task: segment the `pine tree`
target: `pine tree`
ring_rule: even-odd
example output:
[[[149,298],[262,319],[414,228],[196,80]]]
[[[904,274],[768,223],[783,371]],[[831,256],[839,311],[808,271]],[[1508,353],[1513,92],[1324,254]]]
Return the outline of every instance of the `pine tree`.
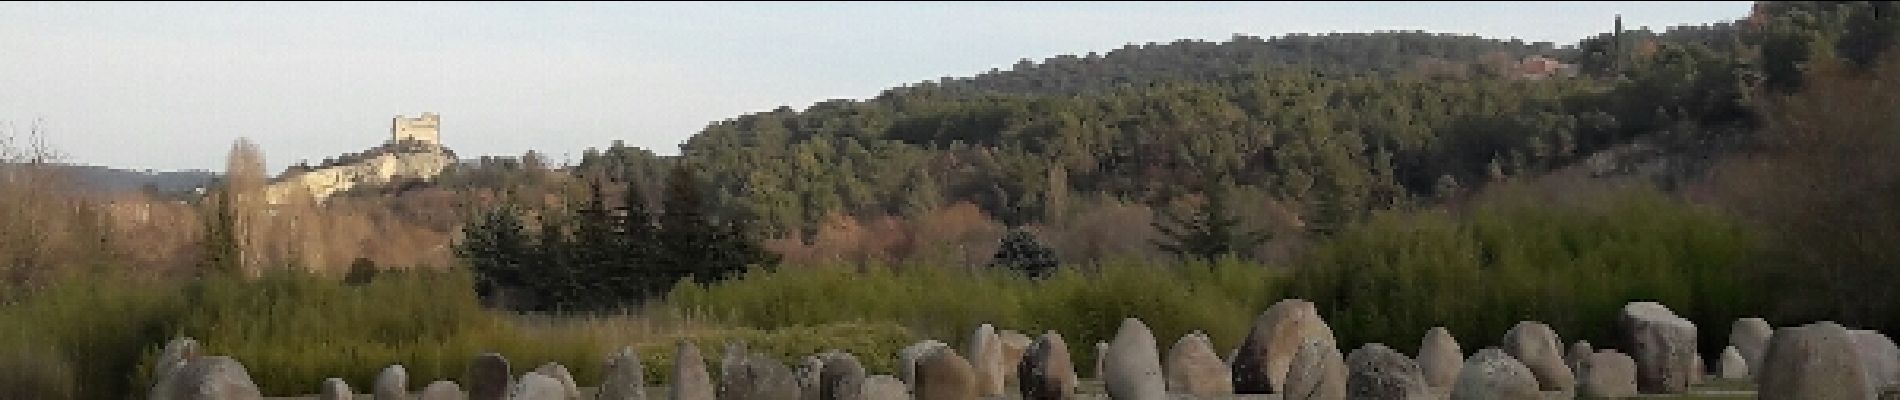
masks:
[[[992,266],[1007,268],[1020,272],[1032,279],[1043,279],[1054,275],[1059,265],[1059,261],[1054,251],[1037,240],[1032,233],[1020,227],[1012,227],[1005,235],[992,259]]]
[[[748,265],[770,263],[773,257],[760,246],[734,221],[716,221],[707,212],[699,178],[684,164],[675,166],[669,175],[660,222],[660,242],[665,255],[660,263],[665,266],[661,281],[652,283],[670,285],[681,278],[690,278],[696,282],[703,283],[729,278],[746,269]]]
[[[1161,249],[1179,257],[1190,257],[1212,262],[1223,256],[1235,254],[1248,250],[1270,238],[1266,231],[1249,231],[1242,228],[1240,218],[1233,214],[1228,199],[1231,189],[1224,182],[1206,186],[1203,201],[1191,216],[1183,216],[1172,210],[1163,208],[1161,220],[1152,223],[1165,239],[1154,241]]]
[[[454,250],[457,257],[467,261],[476,278],[476,290],[478,295],[491,306],[517,306],[516,302],[523,299],[511,299],[505,293],[515,290],[527,288],[529,283],[524,263],[529,259],[530,245],[519,208],[512,204],[504,204],[478,214],[474,220],[464,226],[462,240],[455,243]]]
[[[242,273],[241,249],[237,235],[237,222],[231,193],[228,185],[214,181],[207,197],[210,209],[203,223],[204,227],[205,237],[201,244],[203,253],[199,275],[217,275],[234,276]]]

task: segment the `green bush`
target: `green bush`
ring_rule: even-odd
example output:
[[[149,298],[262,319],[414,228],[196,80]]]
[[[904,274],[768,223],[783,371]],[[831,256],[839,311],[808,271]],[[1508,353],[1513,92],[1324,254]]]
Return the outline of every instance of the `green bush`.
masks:
[[[43,397],[21,393],[44,394],[44,398],[121,399],[132,393],[142,393],[143,373],[136,368],[143,352],[166,337],[166,326],[181,314],[184,304],[175,286],[131,281],[109,276],[85,276],[72,279],[20,296],[16,302],[0,306],[0,362],[0,392],[31,398]]]
[[[1428,327],[1444,326],[1469,349],[1494,345],[1518,320],[1548,323],[1565,341],[1586,340],[1599,346],[1618,346],[1614,322],[1622,306],[1631,301],[1657,301],[1704,327],[1725,327],[1741,314],[1760,311],[1738,268],[1751,252],[1750,241],[1737,224],[1722,215],[1675,201],[1654,191],[1624,189],[1579,205],[1560,205],[1544,199],[1510,193],[1482,203],[1471,212],[1456,216],[1441,212],[1383,215],[1320,243],[1292,280],[1291,294],[1316,302],[1346,348],[1376,342],[1413,353]],[[1704,352],[1714,354],[1725,337],[1719,334],[1702,334]]]
[[[936,339],[960,348],[977,325],[987,323],[1033,336],[1049,329],[1062,334],[1077,365],[1093,365],[1095,342],[1110,340],[1123,317],[1139,317],[1165,346],[1189,331],[1205,331],[1223,348],[1238,346],[1249,322],[1273,297],[1275,276],[1268,267],[1226,260],[1212,265],[1198,264],[1168,267],[1112,262],[1084,272],[1073,266],[1063,268],[1051,278],[1033,281],[1005,269],[957,270],[924,266],[874,267],[862,272],[846,268],[815,268],[754,271],[739,279],[703,286],[689,284],[677,286],[668,299],[673,311],[729,325],[767,329],[844,322],[894,322],[910,329],[918,339]],[[895,358],[895,350],[846,348],[871,365],[883,365],[891,360],[865,360],[878,357]]]

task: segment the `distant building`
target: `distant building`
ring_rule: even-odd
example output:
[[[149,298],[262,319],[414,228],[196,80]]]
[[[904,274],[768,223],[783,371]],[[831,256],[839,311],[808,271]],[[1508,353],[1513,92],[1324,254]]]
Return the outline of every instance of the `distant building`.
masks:
[[[423,112],[419,118],[407,118],[402,115],[398,115],[393,118],[391,131],[392,141],[399,142],[406,140],[411,140],[429,144],[440,144],[439,125],[439,116],[432,112]]]
[[[1557,60],[1541,56],[1529,56],[1518,63],[1513,74],[1517,79],[1540,80],[1555,77],[1574,77],[1577,73],[1576,65],[1563,63]]]
[[[329,159],[316,166],[301,163],[290,167],[266,186],[265,199],[269,204],[283,204],[298,197],[308,197],[320,203],[339,193],[362,187],[380,187],[402,182],[432,181],[456,160],[454,153],[441,144],[439,116],[432,112],[426,112],[416,119],[398,115],[392,119],[389,141],[362,152],[352,153]]]

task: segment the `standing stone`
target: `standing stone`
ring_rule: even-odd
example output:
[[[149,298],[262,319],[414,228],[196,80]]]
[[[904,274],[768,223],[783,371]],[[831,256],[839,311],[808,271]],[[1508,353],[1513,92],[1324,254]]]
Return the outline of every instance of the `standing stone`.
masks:
[[[1517,324],[1503,338],[1503,350],[1531,370],[1539,383],[1540,390],[1549,391],[1570,392],[1574,390],[1574,378],[1570,369],[1563,360],[1563,349],[1555,332],[1547,325],[1537,322],[1524,321]]]
[[[169,396],[178,389],[179,381],[176,377],[177,373],[193,360],[201,356],[201,347],[193,338],[181,337],[169,341],[162,351],[150,374],[153,385],[147,397],[154,399],[159,399],[163,396]]]
[[[436,381],[426,386],[420,394],[419,400],[467,400],[468,398],[457,383],[452,381]]]
[[[537,368],[534,372],[553,379],[561,384],[565,392],[564,398],[570,400],[579,400],[581,395],[578,386],[570,373],[565,366],[554,362],[549,362]]]
[[[1736,380],[1747,379],[1751,376],[1745,360],[1738,349],[1734,346],[1727,346],[1721,354],[1719,366],[1718,364],[1720,377],[1724,379]]]
[[[1181,337],[1169,350],[1165,366],[1167,390],[1171,392],[1202,396],[1230,395],[1233,393],[1231,371],[1215,352],[1209,338],[1203,334],[1196,332]]]
[[[256,400],[261,399],[261,392],[251,380],[245,367],[240,363],[228,357],[218,356],[200,356],[191,358],[185,365],[171,372],[169,379],[173,381],[166,391],[153,393],[151,400]]]
[[[529,372],[522,375],[520,379],[512,386],[507,397],[508,400],[561,400],[566,398],[567,394],[566,390],[558,379],[535,372]]]
[[[1704,378],[1707,374],[1704,360],[1699,353],[1694,354],[1690,377],[1690,385],[1696,385],[1701,384]]]
[[[1317,342],[1307,342],[1301,346],[1290,363],[1283,390],[1283,399],[1326,400],[1342,400],[1346,398],[1346,384],[1348,377],[1348,369],[1341,354],[1331,343]]]
[[[981,396],[999,396],[1005,394],[1004,356],[1001,344],[994,327],[989,324],[982,324],[972,335],[966,351],[970,355],[969,360],[976,372],[978,393]]]
[[[378,375],[373,386],[373,393],[375,400],[408,400],[408,390],[406,369],[400,364],[387,366]]]
[[[1896,347],[1895,342],[1885,335],[1872,330],[1850,330],[1849,334],[1861,362],[1868,384],[1877,391],[1900,385],[1900,347]]]
[[[817,355],[811,355],[803,358],[794,373],[802,390],[801,400],[818,400],[820,396],[820,380],[824,366],[824,361]]]
[[[1167,400],[1165,378],[1162,374],[1156,341],[1147,327],[1136,318],[1125,318],[1110,345],[1104,363],[1104,386],[1110,398],[1116,400]]]
[[[1577,341],[1572,344],[1566,352],[1565,359],[1566,365],[1572,370],[1573,376],[1579,376],[1582,374],[1581,370],[1585,361],[1595,352],[1588,341]]]
[[[1096,352],[1094,373],[1094,377],[1099,380],[1105,377],[1104,361],[1106,357],[1109,346],[1107,342],[1098,341],[1096,344]]]
[[[740,354],[728,355],[722,363],[722,374],[714,397],[721,400],[798,400],[807,396],[796,375],[792,370],[772,358],[756,353],[742,350],[737,350]]]
[[[905,383],[890,375],[874,375],[866,378],[863,387],[862,398],[866,400],[911,400]]]
[[[1740,352],[1750,371],[1759,371],[1770,338],[1774,332],[1774,328],[1762,318],[1742,318],[1737,320],[1732,324],[1729,339],[1730,345],[1735,347]]]
[[[1590,398],[1616,398],[1633,397],[1637,395],[1637,366],[1634,359],[1613,350],[1605,349],[1597,352],[1585,358],[1582,363],[1583,367],[1579,371],[1579,395]]]
[[[1855,353],[1855,346],[1846,328],[1832,322],[1822,322],[1799,327],[1780,328],[1772,335],[1758,375],[1759,384],[1758,391],[1761,400],[1827,399],[1861,400],[1874,398],[1875,394]]]
[[[1465,362],[1460,346],[1444,327],[1434,327],[1428,330],[1421,343],[1417,362],[1429,385],[1435,388],[1449,389],[1458,381],[1461,368]]]
[[[644,367],[636,350],[630,346],[624,346],[620,350],[610,357],[605,366],[606,371],[596,396],[597,400],[645,400],[645,380]]]
[[[351,400],[354,394],[348,383],[339,378],[328,378],[322,383],[319,398],[321,400]]]
[[[1538,400],[1542,398],[1539,383],[1531,369],[1524,365],[1517,359],[1496,348],[1485,348],[1473,355],[1463,366],[1450,396],[1451,400]]]
[[[1347,398],[1357,400],[1434,400],[1436,396],[1432,392],[1417,364],[1411,359],[1381,344],[1371,343],[1353,351],[1347,356],[1348,374],[1346,381]]]
[[[1028,346],[1032,344],[1032,339],[1016,331],[1005,330],[998,333],[998,337],[1002,353],[1003,367],[1000,371],[1006,383],[1017,383],[1016,371],[1026,353]]]
[[[681,339],[676,348],[672,373],[673,380],[669,392],[669,400],[714,400],[714,390],[711,380],[699,351],[693,343]]]
[[[819,396],[821,400],[861,400],[863,395],[866,376],[866,371],[854,356],[841,352],[830,352],[820,356],[825,365],[821,371]]]
[[[976,373],[970,363],[949,347],[939,347],[924,356],[918,363],[913,390],[917,400],[974,400],[978,398],[976,384]]]
[[[484,353],[476,357],[468,366],[463,380],[468,386],[468,399],[473,400],[501,400],[507,395],[512,383],[512,374],[509,363],[505,357],[496,353]]]
[[[1236,352],[1231,367],[1236,393],[1245,394],[1279,393],[1282,389],[1289,364],[1301,345],[1307,342],[1318,341],[1332,344],[1337,348],[1333,333],[1323,320],[1312,303],[1299,299],[1287,299],[1274,304],[1255,319],[1248,335]]]
[[[906,347],[899,352],[898,378],[908,385],[915,385],[914,375],[917,363],[922,357],[932,352],[937,348],[948,346],[942,342],[934,340],[923,340]]]
[[[1024,360],[1018,367],[1018,381],[1023,400],[1071,400],[1075,398],[1075,391],[1079,380],[1074,371],[1066,344],[1059,334],[1053,331],[1049,331],[1038,337],[1030,346]]]
[[[1624,305],[1618,319],[1623,339],[1636,362],[1639,392],[1654,394],[1678,394],[1687,392],[1696,359],[1696,327],[1689,321],[1678,316],[1663,305],[1652,302],[1635,302]]]

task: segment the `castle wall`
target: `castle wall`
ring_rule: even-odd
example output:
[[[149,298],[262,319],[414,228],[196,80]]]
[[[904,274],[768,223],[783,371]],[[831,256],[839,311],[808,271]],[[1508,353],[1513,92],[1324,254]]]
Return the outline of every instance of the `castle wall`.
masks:
[[[409,118],[399,115],[392,120],[392,140],[396,141],[407,140],[413,140],[428,143],[440,144],[439,127],[439,116],[434,113],[425,112],[419,118]]]

